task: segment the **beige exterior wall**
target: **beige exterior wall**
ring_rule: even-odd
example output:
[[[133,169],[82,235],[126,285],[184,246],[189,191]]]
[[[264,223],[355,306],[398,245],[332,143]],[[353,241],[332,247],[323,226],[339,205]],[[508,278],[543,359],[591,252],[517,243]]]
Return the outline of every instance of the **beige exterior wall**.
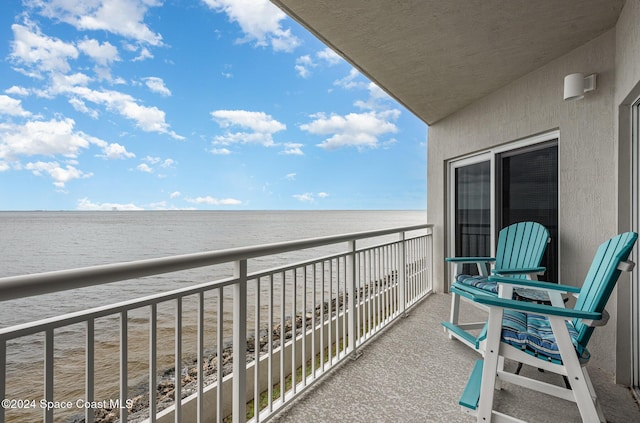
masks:
[[[559,149],[560,229],[561,234],[560,245],[561,255],[560,276],[563,283],[580,284],[574,280],[576,271],[585,273],[597,245],[617,231],[616,212],[616,138],[613,115],[615,31],[610,31],[588,44],[518,80],[429,128],[428,191],[428,219],[436,225],[436,238],[433,245],[443,245],[446,210],[446,163],[451,159],[556,129],[560,131]],[[597,91],[578,101],[563,101],[563,80],[565,75],[576,72],[598,73]],[[436,274],[444,278],[443,258],[446,252],[441,250],[433,260],[437,263]]]
[[[559,226],[560,282],[580,286],[590,264],[597,246],[623,229],[627,231],[628,213],[620,213],[620,205],[628,203],[627,198],[621,199],[621,194],[628,196],[628,191],[618,184],[618,179],[628,173],[628,165],[619,167],[620,157],[628,161],[628,142],[619,142],[618,108],[622,100],[640,79],[640,28],[640,1],[629,0],[617,27],[549,64],[544,66],[430,127],[428,159],[428,214],[430,223],[434,223],[434,245],[442,247],[434,252],[435,281],[440,292],[448,288],[448,272],[443,261],[449,244],[445,234],[447,219],[447,162],[451,159],[553,130],[559,130]],[[616,371],[615,349],[617,334],[618,302],[615,295],[607,307],[612,316],[610,324],[595,333],[591,348],[598,366],[611,373]],[[574,72],[597,73],[597,90],[578,101],[563,101],[563,76]],[[629,320],[628,310],[624,308],[624,319]],[[618,372],[626,367],[618,365]]]

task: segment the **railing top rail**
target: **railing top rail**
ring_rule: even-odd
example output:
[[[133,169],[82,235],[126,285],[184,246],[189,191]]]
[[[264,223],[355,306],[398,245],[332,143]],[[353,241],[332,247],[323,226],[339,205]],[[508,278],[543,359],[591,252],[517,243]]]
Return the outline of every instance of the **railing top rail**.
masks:
[[[299,250],[398,233],[433,228],[432,223],[408,226],[320,237],[253,246],[235,248],[157,258],[56,271],[0,278],[0,301],[26,297],[143,277],[208,266]]]

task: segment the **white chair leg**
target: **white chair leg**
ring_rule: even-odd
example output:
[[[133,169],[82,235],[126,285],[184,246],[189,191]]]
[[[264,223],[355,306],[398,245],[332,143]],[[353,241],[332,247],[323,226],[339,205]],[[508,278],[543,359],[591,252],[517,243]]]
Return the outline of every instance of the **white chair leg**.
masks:
[[[498,358],[497,374],[500,372],[504,371],[504,358],[501,354]],[[497,390],[502,390],[502,380],[498,375],[496,378],[495,387],[493,387]]]
[[[449,321],[453,324],[457,326],[459,323],[460,299],[459,295],[455,293],[452,293],[451,305],[450,312],[450,319]],[[455,270],[454,274],[458,274],[458,273],[462,268],[461,264],[457,263],[455,266]],[[448,337],[450,340],[454,338],[449,331],[445,328],[445,332],[448,333]]]
[[[460,296],[457,293],[452,293],[452,297],[450,315],[450,322],[456,325],[459,323],[460,300]]]
[[[564,318],[550,316],[549,319],[560,353],[563,358],[563,363],[566,370],[568,379],[583,422],[588,423],[599,423],[601,420],[589,387],[588,378],[583,371],[576,355],[575,350],[569,335]]]
[[[482,379],[482,385],[478,407],[477,422],[490,422],[492,414],[498,368],[500,364],[500,338],[502,327],[503,308],[492,307],[489,312],[489,319],[486,342],[486,348],[484,354],[484,361]]]
[[[595,405],[598,415],[600,422],[606,422],[606,419],[604,415],[603,411],[599,402],[594,388],[586,368],[583,367],[582,370],[587,386],[591,394],[591,397]]]

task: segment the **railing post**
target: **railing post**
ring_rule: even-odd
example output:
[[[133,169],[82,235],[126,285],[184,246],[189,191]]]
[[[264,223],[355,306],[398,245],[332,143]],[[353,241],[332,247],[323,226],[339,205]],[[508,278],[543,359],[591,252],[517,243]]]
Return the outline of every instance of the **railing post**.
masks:
[[[95,323],[93,319],[87,320],[86,333],[85,370],[85,393],[87,402],[93,402],[95,399],[94,395],[95,393]],[[85,423],[94,423],[94,409],[90,407],[85,408]]]
[[[427,253],[429,269],[429,274],[428,272],[429,280],[429,291],[433,292],[434,270],[433,269],[433,231],[429,229],[428,235],[428,239],[427,243],[428,249]]]
[[[405,288],[406,278],[406,241],[405,243],[406,236],[406,232],[399,232],[399,258],[398,281],[398,289],[399,303],[398,305],[399,309],[399,313],[404,317],[406,317],[406,292]]]
[[[44,376],[45,380],[44,389],[44,398],[47,403],[53,402],[54,396],[54,332],[53,327],[45,330],[45,347],[44,370]],[[44,410],[44,423],[53,423],[54,412],[53,408],[46,407]]]
[[[356,345],[359,331],[357,327],[357,307],[359,306],[356,300],[357,293],[356,282],[356,267],[355,263],[356,247],[356,240],[352,240],[348,242],[348,249],[349,253],[346,257],[346,269],[348,305],[348,313],[345,314],[348,316],[348,340],[347,353],[351,355],[353,360],[359,357]]]
[[[126,405],[128,394],[128,312],[125,310],[120,313],[120,386],[119,397],[120,417],[120,421],[126,422],[128,417]],[[180,379],[178,371],[176,370],[177,377],[175,386],[178,386]]]
[[[235,262],[235,269],[234,276],[238,281],[234,284],[233,309],[233,402],[232,408],[233,412],[233,423],[244,423],[246,420],[246,362],[247,342],[246,338],[247,332],[247,259],[242,259]]]
[[[182,324],[182,317],[183,311],[182,297],[178,297],[176,301],[175,328],[175,363],[174,361],[175,373],[174,394],[175,400],[174,419],[175,423],[181,423],[182,419],[182,335],[183,331]]]
[[[157,304],[154,303],[150,305],[149,328],[149,387],[152,387],[149,391],[149,423],[156,423],[157,399],[157,390],[153,388],[157,386],[157,308]]]

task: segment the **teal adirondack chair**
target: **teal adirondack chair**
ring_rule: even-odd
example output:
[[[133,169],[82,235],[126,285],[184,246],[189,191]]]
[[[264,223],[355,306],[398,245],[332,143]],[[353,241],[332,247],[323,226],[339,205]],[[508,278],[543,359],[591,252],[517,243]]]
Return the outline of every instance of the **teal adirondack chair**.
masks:
[[[471,331],[485,328],[486,321],[461,323],[459,319],[461,298],[469,300],[476,294],[498,295],[498,283],[489,280],[489,266],[493,262],[492,274],[525,279],[537,279],[537,274],[544,274],[545,268],[540,265],[546,247],[550,239],[548,230],[541,224],[534,222],[519,222],[503,228],[499,233],[495,258],[483,257],[462,257],[446,258],[445,260],[456,265],[455,276],[451,288],[452,299],[450,315],[450,320],[442,323],[450,339],[454,337],[470,347],[480,351],[480,342],[484,336],[484,330],[477,337]],[[477,264],[479,275],[473,276],[461,273],[464,264]]]
[[[490,307],[484,360],[478,360],[460,400],[463,411],[476,415],[478,422],[489,422],[494,418],[500,421],[522,421],[493,410],[494,392],[505,381],[575,402],[584,422],[604,422],[605,418],[599,404],[585,366],[590,357],[587,345],[595,327],[606,324],[608,317],[605,306],[622,271],[631,271],[635,264],[627,260],[638,236],[635,232],[627,232],[619,235],[600,245],[582,287],[577,287],[502,277],[489,278],[503,286],[508,291],[521,286],[578,295],[575,307],[569,308],[519,301],[480,294],[475,294],[474,301]],[[503,371],[504,357],[564,376],[571,387],[562,387]]]

